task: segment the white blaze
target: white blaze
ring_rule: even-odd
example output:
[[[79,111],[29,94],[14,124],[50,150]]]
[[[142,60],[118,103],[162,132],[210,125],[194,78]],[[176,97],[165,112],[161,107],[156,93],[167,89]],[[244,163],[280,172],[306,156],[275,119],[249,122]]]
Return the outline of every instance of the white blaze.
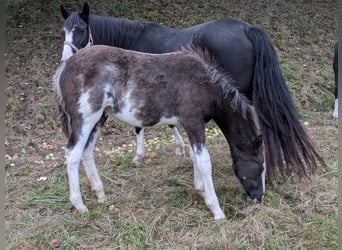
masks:
[[[67,44],[64,44],[63,49],[61,61],[65,61],[66,60],[73,55],[73,52],[71,46]],[[65,34],[65,41],[72,43],[73,43],[73,38],[72,40],[73,34],[73,30],[69,31],[64,28]]]

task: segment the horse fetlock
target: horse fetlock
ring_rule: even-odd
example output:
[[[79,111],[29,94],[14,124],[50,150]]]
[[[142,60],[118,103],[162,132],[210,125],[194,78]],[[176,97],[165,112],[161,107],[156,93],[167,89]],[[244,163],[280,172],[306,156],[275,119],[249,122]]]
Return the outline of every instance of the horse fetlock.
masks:
[[[140,166],[142,163],[143,156],[138,154],[136,155],[135,156],[132,161],[132,163],[136,165],[136,166]]]
[[[217,198],[211,198],[209,199],[205,199],[205,202],[207,206],[210,210],[214,216],[214,219],[217,220],[224,219],[225,217],[225,216],[221,208],[220,207],[219,203]]]

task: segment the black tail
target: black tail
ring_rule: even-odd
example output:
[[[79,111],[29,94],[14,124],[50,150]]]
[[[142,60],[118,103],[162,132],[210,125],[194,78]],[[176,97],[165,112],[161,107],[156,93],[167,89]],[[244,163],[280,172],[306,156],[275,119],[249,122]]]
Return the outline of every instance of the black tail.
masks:
[[[308,135],[300,121],[289,91],[287,87],[281,71],[276,53],[270,39],[265,31],[256,27],[250,27],[246,29],[246,34],[254,46],[255,67],[254,72],[252,101],[258,113],[266,149],[266,158],[267,172],[269,177],[274,176],[277,165],[283,177],[287,177],[294,173],[301,177],[308,177],[307,168],[312,174],[317,168],[318,162],[325,166],[326,165],[317,150],[313,142]]]

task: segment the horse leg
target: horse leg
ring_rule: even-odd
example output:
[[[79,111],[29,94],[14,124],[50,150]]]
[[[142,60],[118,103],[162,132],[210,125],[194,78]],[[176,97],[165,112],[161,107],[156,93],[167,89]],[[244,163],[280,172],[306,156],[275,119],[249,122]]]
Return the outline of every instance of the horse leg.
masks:
[[[94,145],[87,144],[88,141],[91,142],[90,136],[95,126],[100,120],[102,115],[102,111],[99,111],[94,113],[85,115],[85,114],[82,115],[84,120],[80,122],[77,122],[77,116],[71,118],[71,125],[76,124],[81,124],[80,128],[74,127],[70,130],[72,131],[66,148],[67,170],[69,182],[70,196],[69,195],[70,200],[73,205],[79,212],[83,213],[88,211],[87,207],[84,205],[81,194],[80,190],[79,175],[79,168],[80,162],[85,153],[85,148],[87,148],[87,153],[93,156],[93,152],[89,151],[94,149],[95,142],[93,143]],[[91,160],[88,159],[88,165]],[[95,163],[93,165],[96,169]]]
[[[262,173],[262,178],[263,192],[265,196],[266,186],[266,177],[267,167],[266,162],[264,159],[264,161],[263,165],[264,169]],[[265,160],[266,159],[266,148],[263,144],[263,149],[262,153],[264,158]]]
[[[74,207],[81,213],[89,211],[85,205],[84,205],[81,194],[80,190],[79,175],[79,168],[80,162],[84,153],[84,149],[90,133],[92,128],[84,126],[82,128],[82,132],[79,133],[77,141],[74,144],[74,138],[77,138],[75,132],[73,131],[69,139],[69,141],[65,151],[67,166],[67,171],[69,183],[69,198]]]
[[[196,163],[194,153],[192,147],[190,146],[189,154],[192,161],[193,161],[194,167],[194,185],[195,189],[203,198],[205,197],[204,190],[204,184],[202,179],[199,173],[198,168],[199,167],[195,166]]]
[[[137,136],[136,135],[137,147],[136,153],[135,155],[132,162],[137,166],[140,166],[141,164],[141,162],[145,154],[144,141],[144,128],[139,128],[137,127],[135,128],[136,132]]]
[[[176,126],[172,125],[169,125],[169,126],[173,131],[175,139],[176,146],[176,150],[175,151],[176,155],[180,156],[185,154],[185,145],[183,140]]]
[[[335,102],[333,114],[333,118],[339,119],[338,118],[338,41],[335,45],[334,52],[333,68],[334,72],[335,86],[334,94],[335,98]]]
[[[194,161],[195,174],[195,179],[198,179],[196,185],[202,185],[204,190],[200,192],[204,199],[206,204],[211,211],[214,216],[214,219],[217,220],[224,219],[225,215],[220,207],[216,193],[214,187],[212,177],[212,167],[209,153],[205,144],[192,144],[193,155]],[[200,191],[202,188],[200,186]]]
[[[106,199],[106,197],[104,191],[103,184],[99,176],[95,162],[94,157],[94,150],[96,143],[97,140],[100,134],[100,130],[107,117],[103,116],[101,120],[97,123],[91,132],[84,150],[82,158],[82,161],[86,171],[86,173],[90,183],[91,189],[96,192],[96,195],[98,199],[98,202],[103,203]]]

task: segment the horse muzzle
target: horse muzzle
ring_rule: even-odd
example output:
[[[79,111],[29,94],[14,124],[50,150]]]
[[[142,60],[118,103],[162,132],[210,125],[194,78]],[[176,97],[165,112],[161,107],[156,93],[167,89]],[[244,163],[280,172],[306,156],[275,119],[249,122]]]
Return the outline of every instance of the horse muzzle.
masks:
[[[263,202],[264,196],[265,195],[258,195],[260,196],[256,195],[251,195],[253,196],[247,196],[247,201],[251,203],[259,203]]]

